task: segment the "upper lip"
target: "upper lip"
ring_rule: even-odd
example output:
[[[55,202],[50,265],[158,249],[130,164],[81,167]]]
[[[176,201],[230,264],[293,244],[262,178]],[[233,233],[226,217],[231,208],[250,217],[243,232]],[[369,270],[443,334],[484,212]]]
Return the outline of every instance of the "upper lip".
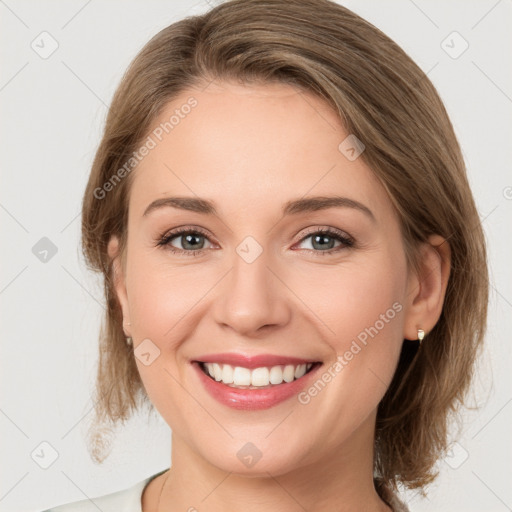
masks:
[[[229,364],[233,366],[238,366],[250,369],[261,367],[271,367],[279,365],[295,365],[320,362],[317,360],[309,359],[305,359],[294,357],[281,355],[263,354],[249,356],[248,355],[233,353],[221,353],[217,354],[209,354],[195,358],[193,361],[209,363],[214,363]]]

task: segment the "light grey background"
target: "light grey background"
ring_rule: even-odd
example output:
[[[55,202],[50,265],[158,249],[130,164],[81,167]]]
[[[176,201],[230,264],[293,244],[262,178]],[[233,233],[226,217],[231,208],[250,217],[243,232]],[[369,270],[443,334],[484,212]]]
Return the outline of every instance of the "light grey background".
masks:
[[[97,357],[97,335],[103,310],[100,282],[86,270],[79,251],[80,201],[111,97],[127,65],[153,34],[177,19],[209,9],[207,1],[48,1],[0,1],[0,49],[1,161],[0,218],[2,233],[2,255],[0,279],[0,303],[2,315],[0,426],[1,430],[0,511],[38,511],[54,505],[95,496],[125,488],[170,465],[170,429],[160,417],[148,421],[139,416],[119,431],[109,458],[101,467],[93,464],[84,444],[85,427],[92,414],[91,395]],[[479,411],[465,413],[466,425],[450,457],[439,462],[440,476],[425,500],[410,492],[404,495],[413,511],[511,511],[512,440],[510,435],[512,415],[511,343],[512,283],[510,266],[512,211],[512,141],[511,0],[454,1],[410,0],[340,1],[394,38],[427,73],[442,96],[462,146],[470,179],[488,241],[492,282],[487,347],[475,388],[475,402],[482,406]],[[57,247],[57,253],[41,262],[31,249],[45,236]],[[59,456],[46,470],[39,465],[50,461],[51,449],[42,442],[49,443]],[[47,59],[39,55],[51,49],[52,38],[59,46]],[[455,59],[465,42],[452,32],[457,31],[470,47]],[[52,37],[39,35],[46,30]]]

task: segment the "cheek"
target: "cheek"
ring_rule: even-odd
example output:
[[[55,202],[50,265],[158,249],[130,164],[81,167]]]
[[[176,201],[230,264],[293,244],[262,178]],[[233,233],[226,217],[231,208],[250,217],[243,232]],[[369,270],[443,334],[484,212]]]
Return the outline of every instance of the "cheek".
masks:
[[[207,287],[203,279],[194,271],[192,266],[177,268],[165,265],[152,256],[141,252],[132,255],[127,268],[127,287],[132,331],[135,347],[135,359],[140,376],[152,403],[169,424],[176,425],[176,419],[181,417],[194,406],[189,397],[178,382],[185,381],[183,360],[179,360],[181,344],[197,319],[195,315],[198,302],[211,285]],[[150,353],[150,364],[144,363],[143,353]]]
[[[127,269],[127,287],[132,327],[135,337],[152,339],[157,344],[161,344],[163,339],[171,339],[173,330],[177,329],[181,318],[193,309],[194,305],[203,293],[203,281],[195,274],[191,267],[173,267],[166,265],[161,258],[155,258],[155,253],[149,255],[140,250],[138,254],[134,252]]]
[[[342,414],[350,410],[355,425],[359,421],[363,421],[367,414],[376,407],[390,384],[399,356],[403,340],[403,291],[406,284],[405,262],[401,262],[399,258],[381,258],[377,261],[362,263],[333,275],[329,287],[329,301],[320,301],[324,306],[323,314],[319,315],[332,331],[326,339],[332,350],[338,364],[330,373],[336,377],[329,377],[328,394],[332,393],[330,403],[336,403],[335,414]]]
[[[367,266],[356,269],[344,276],[343,283],[339,283],[341,291],[337,305],[332,307],[338,311],[336,330],[342,343],[355,338],[364,341],[365,335],[371,332],[372,337],[378,336],[392,339],[394,333],[401,329],[396,313],[403,308],[401,303],[402,297],[400,292],[404,285],[400,270],[392,266],[380,265],[372,269]]]
[[[307,298],[307,306],[313,312],[309,316],[311,322],[317,325],[332,353],[332,361],[341,356],[343,360],[345,378],[356,379],[369,378],[368,387],[377,382],[381,388],[383,383],[389,384],[397,362],[403,340],[404,300],[404,290],[406,286],[406,268],[405,259],[399,254],[388,254],[383,251],[378,253],[368,254],[330,269],[323,275],[310,275],[307,280],[294,278],[294,288],[301,291],[297,295]],[[348,388],[353,389],[353,380]]]
[[[292,268],[286,279],[291,288],[295,289],[311,311],[311,321],[324,326],[320,330],[335,348],[342,352],[352,340],[362,333],[360,338],[364,338],[365,329],[369,329],[376,324],[376,328],[385,337],[392,337],[401,331],[401,315],[396,314],[402,310],[403,292],[406,285],[406,274],[405,261],[402,262],[399,255],[389,255],[383,254],[369,254],[343,262],[336,267],[324,268],[297,274]]]

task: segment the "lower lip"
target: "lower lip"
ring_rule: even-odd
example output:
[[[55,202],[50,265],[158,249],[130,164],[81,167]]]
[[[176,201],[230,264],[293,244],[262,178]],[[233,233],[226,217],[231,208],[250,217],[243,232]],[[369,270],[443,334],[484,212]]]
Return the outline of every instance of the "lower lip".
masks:
[[[193,362],[192,364],[198,374],[200,380],[211,396],[221,403],[235,409],[244,410],[260,410],[272,407],[296,395],[305,387],[309,384],[314,375],[321,366],[321,364],[316,363],[312,369],[302,377],[291,382],[278,385],[262,389],[244,389],[234,388],[208,377],[203,371],[198,362]]]

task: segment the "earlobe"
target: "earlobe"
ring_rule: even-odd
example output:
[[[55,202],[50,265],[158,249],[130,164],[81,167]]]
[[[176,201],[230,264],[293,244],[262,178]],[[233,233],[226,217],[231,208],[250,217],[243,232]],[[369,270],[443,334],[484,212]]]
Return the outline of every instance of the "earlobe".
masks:
[[[119,240],[117,236],[112,236],[108,244],[107,251],[112,263],[112,268],[114,285],[114,289],[118,300],[121,306],[123,317],[123,325],[126,336],[130,336],[130,330],[125,327],[131,325],[131,322],[129,312],[127,295],[125,279],[121,256],[119,248]]]
[[[413,277],[409,290],[408,303],[404,327],[404,338],[413,340],[418,339],[418,330],[423,330],[426,337],[433,328],[441,316],[445,296],[450,273],[451,257],[451,251],[448,241],[439,235],[432,235],[421,248],[421,255],[418,274]]]

